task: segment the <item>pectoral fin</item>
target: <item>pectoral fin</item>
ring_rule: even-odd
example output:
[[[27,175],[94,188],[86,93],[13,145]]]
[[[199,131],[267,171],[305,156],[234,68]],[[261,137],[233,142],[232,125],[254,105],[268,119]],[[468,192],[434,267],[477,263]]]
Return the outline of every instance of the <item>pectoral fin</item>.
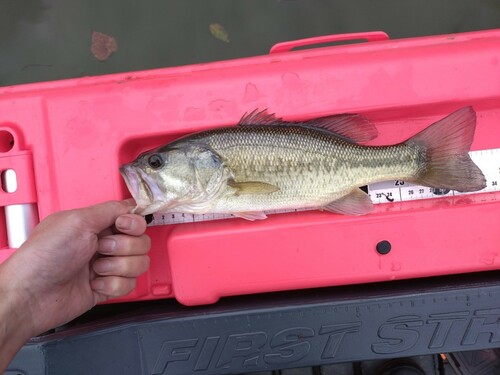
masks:
[[[367,194],[358,188],[356,188],[347,195],[341,198],[330,203],[322,209],[332,212],[344,214],[349,215],[363,215],[368,213],[373,210],[373,204],[368,194]]]
[[[280,190],[280,188],[274,185],[263,182],[253,181],[237,182],[232,179],[228,181],[228,185],[233,188],[237,190],[237,194],[269,194]]]

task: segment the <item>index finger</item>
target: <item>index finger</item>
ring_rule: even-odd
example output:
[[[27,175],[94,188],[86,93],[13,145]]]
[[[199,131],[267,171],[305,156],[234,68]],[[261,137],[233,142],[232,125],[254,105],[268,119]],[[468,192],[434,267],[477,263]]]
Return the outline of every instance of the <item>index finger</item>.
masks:
[[[89,230],[98,233],[113,225],[120,216],[131,212],[133,206],[127,201],[110,201],[80,209],[82,214],[81,217],[85,222]]]

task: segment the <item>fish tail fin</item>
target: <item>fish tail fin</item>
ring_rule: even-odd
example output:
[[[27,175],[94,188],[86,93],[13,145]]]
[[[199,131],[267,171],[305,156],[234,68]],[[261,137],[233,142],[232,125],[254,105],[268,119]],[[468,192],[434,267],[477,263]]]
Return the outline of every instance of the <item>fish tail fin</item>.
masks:
[[[478,191],[486,187],[486,179],[481,171],[468,154],[474,135],[476,123],[476,113],[470,105],[456,111],[425,129],[405,142],[409,146],[417,146],[424,150],[425,160],[425,166],[415,180],[415,182],[429,187],[450,189],[462,192]]]

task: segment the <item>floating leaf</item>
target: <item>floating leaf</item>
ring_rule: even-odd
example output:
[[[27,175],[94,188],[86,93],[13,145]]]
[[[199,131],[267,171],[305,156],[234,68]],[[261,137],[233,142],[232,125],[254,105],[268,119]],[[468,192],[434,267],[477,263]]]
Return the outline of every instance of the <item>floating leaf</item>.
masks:
[[[110,55],[118,50],[116,41],[115,41],[114,37],[100,32],[94,31],[92,35],[91,51],[95,58],[100,61],[104,61],[108,59]]]
[[[229,36],[227,32],[223,26],[221,24],[217,23],[211,23],[209,26],[210,31],[213,36],[218,39],[224,42],[229,43]]]

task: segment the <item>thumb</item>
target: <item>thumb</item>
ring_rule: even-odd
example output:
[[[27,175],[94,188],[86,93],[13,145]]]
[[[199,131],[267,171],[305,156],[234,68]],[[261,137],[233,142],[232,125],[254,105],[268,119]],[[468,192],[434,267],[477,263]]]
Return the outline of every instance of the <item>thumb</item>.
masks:
[[[81,210],[82,218],[88,226],[88,229],[93,232],[98,233],[111,226],[115,223],[116,218],[121,215],[130,213],[134,206],[134,202],[130,200],[124,201],[110,201],[83,208]]]

